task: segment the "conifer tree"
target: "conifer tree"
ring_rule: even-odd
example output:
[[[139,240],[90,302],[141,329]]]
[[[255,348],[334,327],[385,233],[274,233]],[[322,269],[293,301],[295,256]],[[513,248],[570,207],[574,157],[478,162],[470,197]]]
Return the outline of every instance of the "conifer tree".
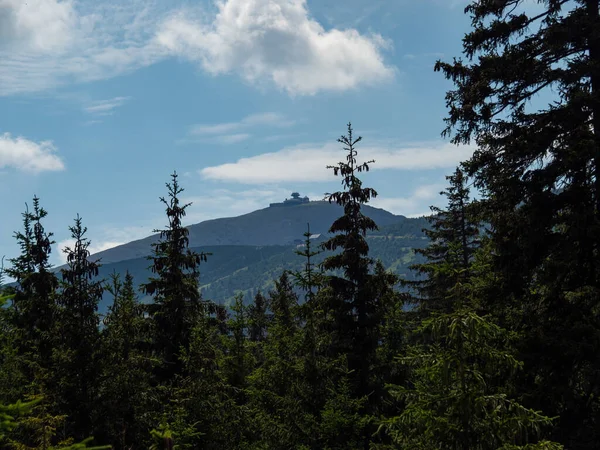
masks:
[[[380,389],[375,381],[373,369],[377,364],[377,349],[381,336],[381,328],[390,305],[388,301],[393,298],[388,295],[390,278],[384,274],[383,279],[372,273],[373,261],[368,255],[369,247],[366,238],[367,231],[377,229],[375,222],[363,214],[361,206],[377,195],[375,190],[363,186],[357,174],[369,170],[369,166],[373,161],[358,163],[356,145],[362,137],[354,138],[351,124],[348,124],[348,134],[338,139],[347,155],[346,159],[335,166],[327,166],[337,175],[341,176],[344,190],[327,195],[327,201],[336,203],[344,208],[344,215],[334,221],[328,232],[335,235],[322,244],[325,250],[337,252],[325,259],[322,264],[323,270],[341,272],[341,275],[332,274],[327,277],[326,285],[328,289],[323,307],[329,324],[325,326],[324,332],[328,327],[332,334],[330,352],[331,356],[346,356],[349,370],[354,374],[351,384],[353,399],[358,400],[367,397],[368,401],[363,412],[367,416],[375,413],[381,397],[373,392]],[[364,421],[363,436],[363,448],[368,449],[372,429]]]
[[[237,295],[231,309],[231,315],[228,321],[229,336],[225,336],[225,342],[224,369],[229,384],[239,390],[238,401],[242,405],[245,401],[245,396],[243,392],[246,384],[246,377],[251,370],[253,365],[249,348],[247,336],[249,323],[248,318],[248,308],[243,304],[243,295]]]
[[[448,314],[436,315],[425,320],[418,331],[430,336],[424,340],[428,343],[412,346],[407,355],[398,359],[411,368],[410,387],[390,385],[392,395],[401,402],[405,402],[405,408],[400,414],[383,422],[382,426],[392,438],[393,445],[376,447],[383,448],[482,450],[512,449],[543,450],[563,449],[561,445],[547,441],[536,442],[539,434],[551,425],[552,419],[538,412],[524,407],[515,400],[510,378],[523,365],[512,355],[507,343],[510,333],[473,312],[462,309]]]
[[[102,433],[96,433],[103,442],[111,443],[118,448],[125,449],[145,441],[150,424],[145,418],[151,406],[147,400],[151,379],[150,375],[153,367],[153,362],[150,357],[150,337],[148,320],[144,316],[144,308],[138,301],[134,288],[132,275],[126,271],[125,280],[121,281],[119,274],[112,273],[110,283],[105,288],[114,296],[114,302],[104,320],[104,328],[102,332],[102,353],[103,363],[100,387],[99,411],[103,414],[96,419],[101,423]]]
[[[248,394],[254,418],[253,423],[267,448],[280,449],[289,448],[306,443],[310,440],[313,421],[304,407],[302,399],[305,387],[303,377],[300,354],[301,345],[298,309],[298,298],[294,292],[289,275],[285,270],[275,283],[275,288],[269,293],[269,308],[272,314],[272,320],[269,324],[266,339],[263,346],[264,360],[249,376]]]
[[[60,294],[58,298],[60,325],[60,329],[56,331],[60,337],[54,353],[56,375],[58,376],[55,401],[59,404],[59,411],[71,418],[70,423],[70,434],[76,439],[85,439],[92,433],[95,403],[97,399],[100,364],[99,357],[100,345],[98,305],[103,296],[103,281],[96,278],[99,274],[100,262],[90,260],[90,241],[85,236],[88,229],[82,225],[82,219],[77,215],[73,226],[68,227],[74,242],[73,247],[66,246],[63,250],[67,257],[67,268],[61,270],[62,277]]]
[[[346,160],[328,168],[333,169],[334,175],[341,175],[344,191],[328,194],[327,201],[336,203],[344,208],[344,215],[335,221],[328,231],[335,235],[323,243],[323,249],[331,251],[342,250],[336,254],[325,259],[322,265],[324,270],[342,270],[344,276],[329,276],[328,283],[333,291],[336,304],[331,308],[335,317],[334,346],[338,348],[337,353],[349,355],[350,370],[357,370],[357,393],[361,396],[368,392],[369,365],[376,346],[376,337],[370,333],[374,325],[372,321],[375,306],[371,303],[374,299],[368,291],[369,270],[373,261],[368,256],[368,245],[365,238],[367,231],[377,229],[375,222],[362,213],[361,206],[377,195],[373,188],[363,188],[361,180],[356,176],[361,172],[369,170],[370,161],[358,164],[356,159],[357,153],[355,146],[362,138],[354,138],[351,124],[348,124],[348,134],[338,139],[347,153]]]
[[[248,308],[248,319],[249,323],[248,338],[251,342],[261,343],[266,337],[266,332],[268,323],[267,310],[267,300],[259,290],[255,296],[252,304]]]
[[[40,205],[39,198],[34,196],[32,213],[27,209],[23,215],[23,231],[14,233],[21,249],[21,255],[10,260],[12,266],[6,270],[6,274],[15,280],[18,284],[12,298],[14,306],[16,325],[19,330],[21,354],[28,354],[28,358],[31,362],[35,362],[38,368],[45,369],[49,368],[52,349],[51,334],[55,317],[55,294],[58,284],[58,279],[50,270],[49,258],[51,253],[52,239],[53,234],[45,232],[42,221],[48,214]],[[33,374],[27,375],[30,379]]]
[[[185,190],[179,186],[176,171],[171,175],[172,181],[166,184],[168,191],[168,200],[163,197],[159,199],[166,207],[168,226],[163,230],[154,230],[160,234],[159,241],[152,244],[153,254],[149,259],[153,262],[151,269],[155,276],[150,278],[148,283],[142,285],[143,293],[154,296],[154,302],[150,307],[150,314],[155,324],[156,341],[155,347],[165,366],[162,376],[166,379],[182,372],[183,366],[180,356],[180,351],[188,348],[192,328],[194,327],[205,306],[201,299],[198,281],[200,261],[207,261],[208,254],[192,252],[189,248],[189,230],[183,226],[182,221],[190,204],[180,204],[179,195]]]
[[[553,437],[571,450],[600,447],[600,410],[597,381],[600,374],[600,361],[596,356],[600,339],[600,317],[598,310],[600,295],[600,79],[600,16],[598,0],[544,0],[533,13],[524,0],[473,1],[466,8],[474,28],[463,39],[464,59],[456,59],[451,63],[436,62],[436,68],[456,85],[446,96],[449,112],[445,134],[458,144],[474,141],[478,148],[464,167],[483,196],[484,220],[490,224],[490,250],[494,284],[488,291],[496,294],[485,300],[487,306],[506,326],[522,331],[523,338],[520,348],[526,367],[520,389],[529,406],[560,417]],[[536,107],[530,102],[539,95],[548,102],[546,107]]]
[[[4,274],[3,257],[0,265],[0,404],[0,408],[5,414],[9,414],[9,408],[7,404],[17,401],[24,397],[27,390],[25,387],[31,381],[23,369],[22,359],[19,355],[18,351],[19,345],[19,336],[16,331],[14,316],[15,314],[14,306],[10,301],[14,296],[14,290],[4,287]],[[0,423],[8,420],[7,416],[4,419],[0,418]]]
[[[314,257],[322,253],[322,250],[312,250],[311,245],[311,237],[310,224],[307,224],[307,230],[304,234],[305,239],[303,249],[294,251],[296,254],[306,259],[303,271],[298,271],[293,273],[294,278],[296,283],[301,289],[305,291],[305,302],[310,303],[314,298],[317,291],[323,283],[323,273],[315,267]]]
[[[450,184],[448,188],[439,194],[447,197],[448,203],[446,210],[431,206],[432,215],[428,219],[431,227],[423,230],[430,243],[425,249],[415,249],[415,253],[425,256],[426,262],[411,266],[411,270],[415,270],[426,278],[417,281],[405,283],[416,287],[419,296],[417,300],[422,311],[428,311],[449,312],[455,309],[454,303],[462,301],[461,296],[456,296],[453,287],[465,282],[471,277],[470,269],[478,244],[479,228],[474,215],[474,204],[469,201],[469,190],[462,170],[458,167],[453,175],[446,177]]]
[[[313,250],[311,246],[311,239],[310,224],[307,224],[307,233],[304,233],[305,241],[303,250],[296,250],[296,254],[306,259],[304,270],[293,273],[296,284],[305,292],[304,303],[300,305],[298,310],[299,318],[302,323],[301,337],[302,341],[301,349],[303,364],[303,375],[307,388],[305,401],[311,414],[317,417],[322,406],[322,401],[324,394],[323,369],[323,360],[319,350],[321,340],[319,336],[319,322],[322,317],[319,301],[319,292],[324,283],[324,277],[322,272],[313,261],[315,257],[322,253],[321,249]]]
[[[17,421],[19,416],[29,413],[38,402],[39,404],[39,400],[34,400],[27,402],[18,401],[12,404],[0,404],[0,445],[7,437],[8,433],[12,431],[17,425]]]
[[[210,449],[233,448],[243,448],[244,435],[247,430],[244,414],[243,397],[240,393],[239,389],[229,383],[228,378],[230,374],[227,357],[227,347],[224,343],[226,330],[227,317],[222,308],[207,302],[208,313],[201,315],[191,331],[189,347],[181,352],[184,376],[175,377],[176,382],[166,386],[166,390],[171,393],[169,397],[169,406],[165,412],[167,423],[172,429],[176,445],[189,449],[203,448]]]

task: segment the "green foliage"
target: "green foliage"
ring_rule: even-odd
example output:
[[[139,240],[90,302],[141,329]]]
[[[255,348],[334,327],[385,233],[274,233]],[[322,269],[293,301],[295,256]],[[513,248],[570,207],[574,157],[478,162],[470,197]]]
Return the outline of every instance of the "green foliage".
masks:
[[[406,405],[401,414],[384,422],[383,426],[395,442],[403,448],[486,449],[499,449],[506,445],[527,444],[529,433],[534,437],[540,433],[542,427],[548,427],[552,420],[536,411],[524,407],[511,397],[511,377],[523,365],[512,356],[509,342],[512,336],[500,327],[468,310],[459,310],[450,314],[437,315],[425,320],[417,332],[427,336],[427,345],[417,345],[409,349],[408,355],[398,359],[411,367],[410,387],[390,386],[391,394]]]
[[[18,282],[6,289],[0,277],[0,446],[22,450],[133,449],[364,449],[550,450],[598,448],[600,308],[600,176],[598,91],[600,87],[597,1],[581,0],[566,14],[560,1],[545,0],[539,17],[513,13],[523,1],[473,1],[466,9],[473,15],[474,31],[463,40],[470,63],[437,64],[458,86],[447,98],[450,109],[449,128],[457,144],[474,138],[480,148],[448,178],[447,209],[432,207],[433,216],[380,228],[365,213],[365,204],[378,194],[359,179],[373,161],[359,164],[352,126],[341,139],[347,158],[329,169],[342,178],[342,190],[326,196],[343,215],[334,220],[327,236],[314,238],[308,226],[303,245],[268,248],[223,246],[203,271],[205,286],[199,283],[199,268],[211,253],[190,249],[190,231],[182,222],[189,204],[180,204],[177,174],[173,172],[164,203],[169,224],[152,247],[152,276],[140,289],[152,302],[137,298],[132,272],[113,273],[105,286],[100,262],[90,260],[89,241],[79,215],[70,229],[75,245],[64,250],[68,258],[59,283],[48,262],[53,241],[41,224],[46,215],[35,196],[33,211],[23,213],[23,231],[14,234],[22,251],[6,272]],[[540,113],[528,113],[523,104],[537,89],[560,85],[559,102]],[[105,291],[113,299],[101,326],[98,305]],[[202,293],[217,293],[229,306],[203,299]],[[471,180],[482,198],[474,203],[468,198]],[[568,73],[553,66],[546,57],[572,68]],[[109,445],[91,448],[93,435]],[[134,268],[135,276],[144,282],[147,273]],[[533,22],[542,26],[526,37]],[[419,307],[407,310],[410,301]]]
[[[19,416],[30,413],[33,407],[41,400],[38,399],[23,403],[20,400],[13,404],[5,405],[0,404],[0,444],[6,437],[7,433],[13,430],[17,425],[17,421]]]
[[[344,215],[333,222],[329,232],[334,235],[322,244],[323,248],[336,253],[325,258],[322,264],[323,270],[339,272],[327,276],[325,285],[329,291],[320,299],[325,316],[320,325],[321,333],[332,333],[328,353],[334,357],[347,357],[352,393],[350,399],[354,401],[367,399],[361,412],[364,418],[360,422],[363,447],[367,448],[372,436],[372,416],[381,406],[381,384],[374,370],[379,365],[377,348],[381,340],[381,333],[387,312],[398,298],[390,294],[397,282],[397,277],[380,269],[372,273],[373,260],[369,255],[369,246],[365,237],[368,231],[377,229],[375,222],[363,214],[361,207],[377,194],[373,188],[364,188],[358,174],[368,170],[371,161],[359,164],[356,158],[357,154],[356,145],[362,139],[353,137],[352,127],[348,123],[348,134],[338,139],[347,154],[346,160],[329,167],[342,178],[343,191],[330,194],[328,200],[344,207]]]
[[[57,428],[65,424],[66,416],[54,416],[48,413],[43,397],[39,396],[25,403],[18,401],[14,404],[6,406],[0,405],[0,444],[5,442],[8,448],[19,450],[77,450],[81,449],[96,450],[110,450],[112,446],[88,446],[94,441],[93,437],[87,438],[78,443],[73,443],[73,439],[64,439],[56,443]],[[24,437],[26,443],[19,439],[19,435]]]

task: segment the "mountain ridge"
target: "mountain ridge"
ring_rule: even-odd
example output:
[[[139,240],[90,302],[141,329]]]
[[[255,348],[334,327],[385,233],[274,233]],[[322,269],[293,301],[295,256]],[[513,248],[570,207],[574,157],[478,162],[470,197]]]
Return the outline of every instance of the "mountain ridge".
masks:
[[[253,211],[239,216],[211,219],[187,226],[189,233],[189,247],[229,245],[255,246],[274,245],[290,245],[301,239],[309,223],[313,234],[326,234],[334,221],[344,213],[341,206],[324,201],[312,201],[307,203],[282,207],[269,207]],[[96,259],[100,258],[104,265],[151,255],[151,244],[158,240],[159,234],[155,233],[144,238],[136,240],[91,255]],[[383,209],[364,205],[362,211],[376,222],[378,226],[386,226],[406,220],[412,220],[400,215],[396,215]]]

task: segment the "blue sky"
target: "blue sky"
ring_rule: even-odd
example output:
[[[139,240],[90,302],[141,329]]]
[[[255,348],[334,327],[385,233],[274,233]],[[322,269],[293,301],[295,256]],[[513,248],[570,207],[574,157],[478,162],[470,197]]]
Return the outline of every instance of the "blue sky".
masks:
[[[0,193],[2,200],[0,256],[13,257],[19,252],[12,235],[21,225],[21,214],[35,193],[49,214],[45,223],[58,242],[53,255],[55,265],[62,261],[59,249],[69,241],[68,227],[77,213],[82,216],[95,251],[149,235],[153,228],[164,226],[164,209],[158,201],[173,170],[178,170],[186,199],[194,202],[186,219],[189,224],[212,218],[240,215],[282,200],[294,190],[315,199],[339,187],[339,181],[324,167],[345,157],[336,140],[350,120],[362,141],[358,155],[376,161],[363,181],[380,193],[373,205],[407,217],[427,213],[429,205],[439,203],[438,193],[445,185],[444,177],[473,150],[455,147],[440,137],[446,112],[444,94],[452,85],[432,69],[436,60],[460,56],[462,36],[469,30],[469,18],[463,14],[464,0],[234,0],[208,1],[4,0],[0,2]]]

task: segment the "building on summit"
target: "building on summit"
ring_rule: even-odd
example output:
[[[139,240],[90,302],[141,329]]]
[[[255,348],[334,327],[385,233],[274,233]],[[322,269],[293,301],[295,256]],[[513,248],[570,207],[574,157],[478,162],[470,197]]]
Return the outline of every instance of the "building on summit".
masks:
[[[299,192],[293,192],[290,199],[285,199],[284,202],[276,203],[272,203],[268,206],[273,207],[293,206],[302,204],[309,203],[310,199],[306,196],[301,198]]]

